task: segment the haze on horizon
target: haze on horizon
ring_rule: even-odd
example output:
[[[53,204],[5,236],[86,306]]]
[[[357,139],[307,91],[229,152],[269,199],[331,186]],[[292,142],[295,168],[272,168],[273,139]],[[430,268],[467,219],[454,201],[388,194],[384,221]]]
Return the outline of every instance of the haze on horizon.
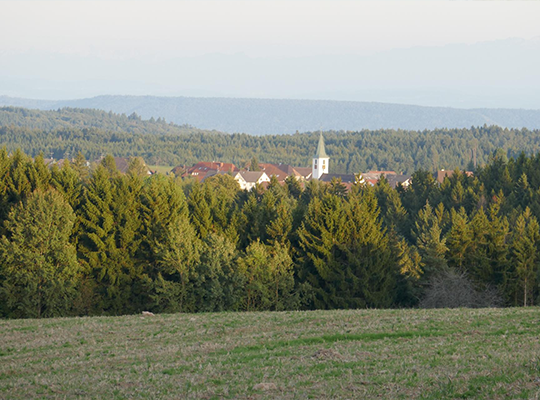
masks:
[[[540,2],[516,1],[266,1],[59,1],[37,0],[33,1],[0,1],[0,11],[4,17],[0,33],[0,95],[46,99],[81,98],[107,94],[178,96],[284,98],[373,101],[434,106],[528,108],[540,109],[540,78],[540,25],[536,22],[540,11]]]

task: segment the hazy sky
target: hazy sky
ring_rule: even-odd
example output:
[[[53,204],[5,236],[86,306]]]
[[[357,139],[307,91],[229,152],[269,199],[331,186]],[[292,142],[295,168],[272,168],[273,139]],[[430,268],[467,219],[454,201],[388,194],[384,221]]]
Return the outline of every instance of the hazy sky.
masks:
[[[472,46],[485,42],[502,43],[511,38],[537,49],[540,41],[540,2],[532,1],[293,1],[72,1],[19,1],[0,1],[0,74],[0,95],[49,98],[91,96],[99,94],[145,94],[190,95],[194,94],[272,97],[321,97],[369,100],[369,94],[354,95],[355,89],[345,83],[339,88],[334,80],[324,78],[341,73],[330,64],[321,67],[321,87],[317,87],[317,77],[311,82],[312,92],[306,92],[307,83],[295,92],[293,88],[279,92],[273,79],[255,71],[251,61],[258,65],[267,58],[272,64],[281,59],[282,64],[278,69],[287,76],[287,63],[318,56],[343,56],[369,63],[382,54],[405,50],[403,61],[408,61],[407,49],[416,52],[418,48],[444,48],[452,45]],[[208,71],[208,55],[224,55],[235,58],[240,77],[234,77],[236,87],[212,86],[211,76],[228,77],[218,72],[220,59],[213,58],[213,70]],[[515,74],[509,59],[508,65],[494,66],[504,88],[520,85],[527,87],[532,83],[507,78]],[[430,91],[448,86],[443,76],[439,81],[417,82],[415,88]],[[193,64],[183,81],[174,76],[174,69],[187,61]],[[241,82],[241,75],[258,75],[257,92],[244,90],[254,82]],[[127,81],[121,70],[131,63],[135,63]],[[538,56],[520,61],[537,67]],[[372,100],[386,101],[378,93]],[[445,105],[443,95],[436,105]],[[459,62],[460,68],[468,68],[466,63]],[[397,74],[401,66],[394,65]]]

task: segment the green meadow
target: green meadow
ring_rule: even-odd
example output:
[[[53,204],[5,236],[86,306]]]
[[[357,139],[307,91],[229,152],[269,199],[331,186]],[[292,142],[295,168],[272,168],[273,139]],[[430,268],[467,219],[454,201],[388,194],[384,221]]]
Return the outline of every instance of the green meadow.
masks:
[[[537,398],[540,394],[540,308],[429,310],[369,310],[239,313],[178,314],[147,316],[98,317],[12,320],[0,320],[0,399],[59,398],[91,398],[266,399],[343,398],[436,399],[475,398],[492,399]]]

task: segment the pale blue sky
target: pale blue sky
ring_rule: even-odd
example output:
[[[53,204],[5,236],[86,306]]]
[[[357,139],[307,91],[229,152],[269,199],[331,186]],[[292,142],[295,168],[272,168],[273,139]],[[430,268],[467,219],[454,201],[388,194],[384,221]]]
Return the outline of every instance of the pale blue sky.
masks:
[[[250,97],[297,97],[432,103],[436,105],[497,106],[540,108],[529,89],[540,89],[540,82],[529,70],[539,67],[540,2],[526,1],[267,1],[21,1],[0,1],[0,13],[3,17],[0,28],[0,94],[25,97],[58,98],[86,97],[101,94],[191,95]],[[516,87],[524,89],[521,100],[503,101]],[[428,58],[433,69],[442,73],[425,73],[421,58]],[[476,55],[487,57],[470,62],[455,58]],[[479,68],[489,68],[485,80]],[[452,76],[452,70],[465,79]],[[492,93],[501,98],[494,102]],[[386,75],[379,74],[382,65]]]

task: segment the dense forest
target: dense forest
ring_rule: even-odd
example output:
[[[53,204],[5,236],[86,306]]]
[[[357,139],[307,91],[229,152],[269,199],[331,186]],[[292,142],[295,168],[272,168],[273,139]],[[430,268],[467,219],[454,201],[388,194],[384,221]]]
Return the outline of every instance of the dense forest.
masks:
[[[116,315],[150,310],[156,312],[194,312],[228,310],[280,310],[378,307],[531,305],[539,302],[540,262],[540,154],[507,159],[503,151],[497,151],[471,177],[458,171],[439,185],[428,170],[415,171],[411,187],[392,189],[384,178],[375,187],[356,185],[349,191],[337,180],[325,185],[315,180],[302,185],[292,177],[282,186],[274,178],[266,189],[257,186],[250,192],[241,191],[230,175],[218,175],[200,183],[162,175],[146,176],[140,158],[132,158],[127,175],[118,173],[112,156],[105,157],[95,168],[89,169],[82,154],[61,167],[46,168],[42,155],[32,159],[17,149],[10,155],[5,149],[0,152],[0,311],[2,317],[43,317],[73,315]]]
[[[72,159],[79,151],[91,162],[106,154],[127,157],[141,157],[150,165],[191,165],[200,161],[222,161],[243,165],[255,156],[261,162],[287,163],[296,166],[309,166],[318,141],[318,132],[297,133],[292,135],[253,136],[245,134],[229,134],[213,131],[205,131],[186,126],[178,126],[159,120],[143,120],[135,114],[125,116],[96,110],[68,109],[53,111],[41,111],[7,107],[0,109],[0,141],[10,153],[19,148],[29,155],[36,156],[42,152],[45,157]],[[471,169],[472,151],[476,148],[478,165],[484,164],[495,150],[502,149],[507,157],[516,157],[523,151],[533,155],[540,151],[540,134],[539,130],[515,129],[505,129],[495,126],[485,126],[466,129],[442,129],[419,131],[396,130],[328,131],[324,133],[331,171],[337,173],[356,173],[371,170],[390,170],[410,174],[419,169]]]
[[[228,133],[269,134],[291,134],[297,131],[313,131],[322,128],[331,128],[337,130],[356,130],[368,129],[373,130],[399,128],[410,130],[436,129],[441,127],[456,128],[463,128],[472,126],[497,125],[502,127],[540,129],[540,110],[508,109],[465,109],[445,107],[430,107],[411,105],[353,101],[234,98],[163,97],[149,96],[100,96],[84,99],[51,101],[12,98],[0,96],[0,105],[45,109],[57,109],[67,107],[97,109],[129,115],[135,113],[147,119],[161,117],[169,121],[182,125],[187,124],[205,129],[214,129]]]

